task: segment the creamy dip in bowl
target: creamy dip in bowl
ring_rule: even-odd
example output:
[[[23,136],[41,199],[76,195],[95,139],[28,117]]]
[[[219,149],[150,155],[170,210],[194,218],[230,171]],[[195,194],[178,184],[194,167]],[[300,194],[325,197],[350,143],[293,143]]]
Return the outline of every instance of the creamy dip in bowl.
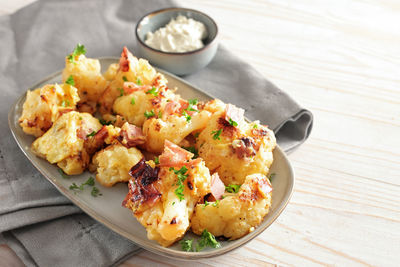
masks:
[[[218,29],[217,25],[213,19],[207,15],[197,10],[182,8],[168,8],[149,13],[139,20],[136,26],[136,34],[137,40],[138,56],[149,60],[152,64],[172,73],[179,75],[186,75],[197,71],[209,64],[214,57],[216,53],[218,46],[217,38],[218,34]],[[169,25],[172,21],[172,27]],[[192,40],[193,37],[197,41]]]

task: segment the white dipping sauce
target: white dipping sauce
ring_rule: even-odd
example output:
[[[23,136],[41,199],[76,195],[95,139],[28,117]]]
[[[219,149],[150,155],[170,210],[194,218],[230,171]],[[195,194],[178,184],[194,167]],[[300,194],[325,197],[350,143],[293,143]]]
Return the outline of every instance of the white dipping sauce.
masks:
[[[202,23],[182,15],[179,15],[176,19],[172,19],[166,26],[159,29],[153,33],[151,32],[147,33],[147,37],[145,43],[152,48],[166,52],[187,52],[195,50],[203,47],[204,45],[202,41],[207,35],[207,31],[205,25]]]

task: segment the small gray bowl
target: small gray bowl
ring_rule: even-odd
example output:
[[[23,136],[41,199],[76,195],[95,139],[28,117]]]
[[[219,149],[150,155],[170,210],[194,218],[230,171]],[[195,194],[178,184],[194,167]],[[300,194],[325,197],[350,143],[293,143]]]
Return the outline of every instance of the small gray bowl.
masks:
[[[136,35],[138,42],[138,51],[141,57],[148,59],[150,63],[177,75],[183,75],[195,72],[208,65],[215,55],[218,47],[217,37],[218,33],[218,29],[217,25],[213,19],[207,15],[197,10],[182,8],[166,8],[149,13],[140,19],[136,26]],[[203,41],[204,47],[193,51],[180,53],[170,52],[165,52],[149,47],[145,42],[147,32],[153,32],[169,23],[172,18],[175,18],[179,15],[183,15],[187,17],[203,23],[207,29],[208,35]]]

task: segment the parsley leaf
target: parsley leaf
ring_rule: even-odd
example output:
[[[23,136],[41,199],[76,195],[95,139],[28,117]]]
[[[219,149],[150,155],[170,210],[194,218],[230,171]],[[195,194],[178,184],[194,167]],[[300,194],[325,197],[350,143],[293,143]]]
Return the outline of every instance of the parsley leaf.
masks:
[[[158,118],[162,118],[162,112],[160,110],[158,113]]]
[[[219,131],[212,131],[211,135],[212,134],[213,135],[213,139],[216,140],[221,140],[220,137],[221,132],[222,134],[222,129],[217,130]]]
[[[62,178],[67,179],[71,178],[66,174],[65,173],[62,169],[58,169],[58,171],[62,177]]]
[[[219,204],[219,200],[216,200],[212,205],[213,207],[217,207]]]
[[[64,100],[61,102],[61,106],[64,107],[70,106],[70,102],[68,100]]]
[[[230,125],[235,127],[239,125],[238,124],[235,120],[234,122],[230,117],[229,119],[229,123]]]
[[[86,136],[87,137],[93,137],[96,133],[96,131],[92,131],[91,133]]]
[[[256,125],[255,123],[253,126],[253,129],[257,129],[258,127],[257,123]]]
[[[96,197],[100,195],[100,196],[103,194],[101,194],[99,189],[96,187],[94,185],[91,191],[91,195],[94,197]]]
[[[189,99],[188,102],[189,104],[187,108],[188,111],[191,111],[200,112],[196,109],[192,107],[198,104],[198,100],[196,99]]]
[[[241,185],[228,184],[230,185],[226,186],[225,185],[225,190],[230,193],[238,193],[241,186]]]
[[[70,62],[76,64],[75,59],[75,57],[84,54],[82,55],[86,54],[86,50],[84,46],[79,43],[78,43],[74,50],[67,58],[69,61]]]
[[[185,147],[183,146],[181,147],[188,151],[194,154],[193,159],[194,159],[198,158],[199,154],[198,156],[198,150],[193,146]]]
[[[70,75],[65,82],[67,84],[68,84],[72,86],[76,86],[75,85],[74,79],[72,75]]]
[[[157,164],[160,164],[159,159],[159,157],[155,157],[154,161],[156,165]]]
[[[207,231],[209,230],[205,229],[204,230],[200,238],[199,243],[198,241],[197,251],[201,251],[203,249],[207,246],[215,248],[219,248],[221,246],[219,242],[216,240],[214,235]]]
[[[151,94],[155,96],[158,96],[158,89],[157,88],[153,86],[150,90],[146,91],[146,94]]]
[[[99,122],[103,125],[109,125],[113,122],[110,121],[107,121],[103,119],[99,119]]]
[[[203,210],[206,209],[204,208],[210,204],[211,203],[207,201],[204,202]]]
[[[144,114],[145,117],[148,118],[156,116],[155,115],[154,110],[149,111],[151,112],[147,111],[145,111]]]
[[[124,82],[128,82],[128,80],[126,76],[123,76],[122,78]]]
[[[137,78],[136,84],[140,86],[141,85],[142,85],[141,79],[139,78]]]
[[[268,177],[271,182],[274,177],[275,177],[276,173],[271,173]]]
[[[186,240],[182,240],[179,242],[181,246],[182,250],[187,252],[194,251],[193,247],[193,243],[194,239],[190,239]]]
[[[184,117],[185,117],[187,122],[189,122],[191,120],[191,116],[187,114],[188,113],[184,110],[183,109],[182,113]]]
[[[135,98],[133,96],[130,102],[131,105],[134,105],[135,103]]]
[[[118,88],[118,89],[120,92],[120,97],[124,95],[124,91],[123,88]]]
[[[188,176],[188,174],[184,174],[189,170],[184,166],[180,168],[182,169],[176,170],[171,167],[170,170],[171,170],[177,175],[178,179],[177,183],[178,187],[174,190],[176,197],[177,195],[179,199],[181,202],[184,198],[184,194],[183,193],[184,189],[184,185],[183,183],[186,179]]]
[[[89,177],[87,181],[81,185],[85,185],[94,186],[95,182],[94,183],[94,178],[93,177]]]

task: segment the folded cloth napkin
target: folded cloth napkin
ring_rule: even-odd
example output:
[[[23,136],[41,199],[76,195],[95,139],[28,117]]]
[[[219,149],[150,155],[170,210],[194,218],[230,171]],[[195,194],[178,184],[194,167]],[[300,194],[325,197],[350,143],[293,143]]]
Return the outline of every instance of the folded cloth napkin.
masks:
[[[0,101],[1,121],[0,138],[0,243],[7,243],[28,266],[106,266],[115,265],[137,252],[139,248],[134,244],[91,219],[62,195],[34,168],[17,147],[7,126],[7,115],[12,103],[32,85],[48,75],[64,67],[64,58],[79,41],[86,46],[89,57],[112,56],[119,56],[122,47],[126,45],[135,53],[134,25],[144,14],[153,10],[177,5],[173,2],[161,0],[141,1],[111,1],[102,0],[70,1],[52,0],[35,2],[11,15],[0,17],[0,90],[2,97]],[[258,119],[275,131],[279,144],[287,151],[291,151],[302,143],[309,136],[312,125],[312,113],[302,108],[285,93],[269,82],[250,66],[220,46],[215,58],[205,69],[183,78],[224,101],[230,102],[246,109],[246,116],[252,119]]]

